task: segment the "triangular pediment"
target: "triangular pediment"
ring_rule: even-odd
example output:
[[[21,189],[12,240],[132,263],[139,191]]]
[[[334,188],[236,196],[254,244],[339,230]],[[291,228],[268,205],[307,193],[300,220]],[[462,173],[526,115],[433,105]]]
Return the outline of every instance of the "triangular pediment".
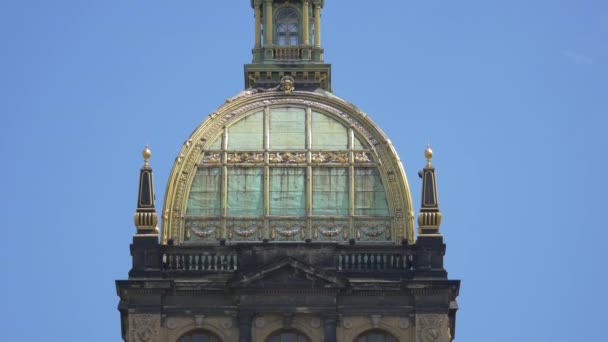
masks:
[[[292,257],[287,257],[276,262],[262,266],[257,270],[244,275],[232,284],[233,287],[262,288],[329,288],[345,288],[347,281],[339,277],[334,272],[328,272],[302,262]]]

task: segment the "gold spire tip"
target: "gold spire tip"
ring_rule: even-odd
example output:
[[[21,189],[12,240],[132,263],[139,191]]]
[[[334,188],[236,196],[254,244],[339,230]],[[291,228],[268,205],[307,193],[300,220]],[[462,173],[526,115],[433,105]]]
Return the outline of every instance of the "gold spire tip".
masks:
[[[147,144],[142,152],[142,154],[145,164],[148,165],[149,160],[151,156],[151,151],[148,145]]]
[[[426,147],[424,154],[427,160],[427,162],[430,166],[431,163],[431,160],[433,156],[433,151],[430,146],[431,145],[427,145],[427,149]]]

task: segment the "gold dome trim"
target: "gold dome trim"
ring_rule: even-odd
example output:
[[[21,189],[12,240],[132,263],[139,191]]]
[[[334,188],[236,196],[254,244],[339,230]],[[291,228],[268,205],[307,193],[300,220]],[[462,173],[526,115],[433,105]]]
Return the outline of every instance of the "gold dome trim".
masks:
[[[351,104],[331,94],[327,95],[310,92],[294,91],[290,94],[274,92],[253,93],[246,91],[229,100],[199,125],[184,144],[173,166],[166,189],[162,219],[162,243],[166,244],[170,238],[177,244],[183,242],[185,234],[184,227],[185,215],[188,196],[197,165],[203,157],[203,151],[209,148],[215,139],[223,133],[227,126],[252,112],[269,107],[290,105],[313,109],[328,114],[352,129],[368,143],[371,153],[378,162],[378,168],[386,188],[389,207],[394,209],[393,225],[396,231],[391,238],[395,244],[401,244],[402,239],[407,239],[409,243],[414,243],[414,219],[411,193],[403,167],[394,148],[384,133],[367,115]]]

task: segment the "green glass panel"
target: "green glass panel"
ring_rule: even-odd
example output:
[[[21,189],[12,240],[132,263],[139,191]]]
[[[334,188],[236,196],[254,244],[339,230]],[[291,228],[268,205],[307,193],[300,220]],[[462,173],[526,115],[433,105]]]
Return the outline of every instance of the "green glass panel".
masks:
[[[276,150],[287,149],[285,150],[304,149],[306,140],[305,135],[305,110],[301,108],[276,108],[271,110],[270,117],[270,148]]]
[[[374,168],[360,168],[355,170],[355,215],[385,216],[389,214],[388,206],[384,189],[378,169]]]
[[[222,144],[222,136],[218,136],[213,143],[209,148],[209,150],[215,150],[213,151],[221,150]]]
[[[356,150],[361,150],[366,149],[365,145],[355,136],[353,143],[353,149]]]
[[[195,176],[190,193],[187,205],[187,216],[216,216],[220,215],[221,171],[219,168],[199,168]]]
[[[313,175],[312,183],[313,195],[313,215],[339,215],[341,216],[348,215],[348,169],[344,168],[313,168]]]
[[[247,116],[228,128],[228,142],[227,146],[228,150],[259,150],[263,148],[263,112],[259,112]]]
[[[305,197],[305,169],[301,168],[271,168],[270,181],[270,214],[284,216],[302,216],[306,214]]]
[[[263,169],[259,168],[230,168],[228,171],[228,202],[227,215],[236,217],[249,216],[259,216],[263,215]]]
[[[312,149],[331,150],[343,150],[348,148],[348,133],[347,128],[337,121],[325,115],[314,112],[312,114],[312,125],[311,129],[312,133]]]

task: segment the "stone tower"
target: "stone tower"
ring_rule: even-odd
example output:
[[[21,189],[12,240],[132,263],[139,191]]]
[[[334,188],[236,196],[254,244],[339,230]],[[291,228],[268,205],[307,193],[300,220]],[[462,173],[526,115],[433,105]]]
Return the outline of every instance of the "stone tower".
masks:
[[[449,280],[443,262],[446,247],[440,229],[441,221],[431,147],[425,149],[426,165],[420,173],[422,194],[417,233],[411,193],[402,164],[389,140],[368,115],[331,92],[331,66],[324,63],[321,33],[322,0],[251,0],[256,22],[252,64],[245,65],[245,89],[217,109],[187,138],[176,159],[166,189],[159,234],[149,148],[144,149],[135,219],[136,231],[131,245],[132,265],[128,280],[117,280],[123,339],[128,342],[273,341],[359,341],[449,342],[454,338],[459,280]]]

